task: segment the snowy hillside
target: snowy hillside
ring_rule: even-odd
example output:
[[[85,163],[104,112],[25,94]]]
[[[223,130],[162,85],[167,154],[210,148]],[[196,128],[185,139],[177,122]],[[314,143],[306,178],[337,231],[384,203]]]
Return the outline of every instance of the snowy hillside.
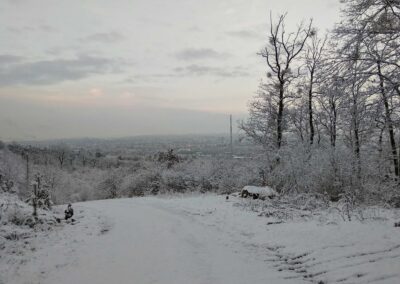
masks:
[[[284,223],[275,222],[260,211],[259,201],[246,201],[232,197],[228,201],[222,196],[209,195],[198,197],[150,198],[107,200],[74,204],[77,220],[75,225],[69,224],[31,241],[36,244],[35,249],[25,251],[18,264],[12,261],[12,255],[0,258],[0,283],[40,283],[44,284],[57,283],[166,283],[182,284],[213,283],[392,283],[400,283],[400,228],[393,227],[393,221],[400,216],[398,211],[377,210],[365,217],[364,221],[343,222],[335,212],[304,212],[307,217],[287,218]]]

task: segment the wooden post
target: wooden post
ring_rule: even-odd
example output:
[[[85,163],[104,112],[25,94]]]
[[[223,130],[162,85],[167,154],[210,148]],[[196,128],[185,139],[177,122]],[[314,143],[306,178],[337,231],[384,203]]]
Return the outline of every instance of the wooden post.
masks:
[[[33,196],[32,200],[33,210],[33,215],[36,219],[37,217],[37,184],[35,184],[37,183],[33,184]]]
[[[233,139],[232,124],[232,115],[230,115],[230,151],[232,158],[233,156]]]
[[[25,153],[26,163],[26,193],[29,193],[30,186],[29,185],[29,179],[30,181],[29,175],[30,177],[29,168],[29,154],[27,153]]]

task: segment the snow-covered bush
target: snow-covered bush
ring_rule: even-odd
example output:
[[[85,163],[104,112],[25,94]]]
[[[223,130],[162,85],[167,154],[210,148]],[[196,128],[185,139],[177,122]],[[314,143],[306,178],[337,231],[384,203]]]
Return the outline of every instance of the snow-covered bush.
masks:
[[[175,171],[171,170],[167,170],[162,173],[162,184],[164,185],[164,189],[168,192],[175,192],[182,193],[188,190],[189,189],[190,191],[190,188],[188,188],[188,184],[186,183],[184,175],[180,172]]]
[[[160,180],[162,179],[160,174],[156,168],[152,168],[148,169],[147,168],[143,168],[132,174],[128,174],[124,179],[122,186],[122,192],[124,196],[132,197],[135,196],[140,196],[152,194],[158,194],[161,188],[162,181]]]
[[[13,192],[14,190],[14,183],[13,181],[8,179],[0,172],[0,191],[5,192]]]
[[[18,156],[10,152],[6,149],[2,149],[4,150],[0,150],[0,191],[12,191],[22,195],[25,193],[21,189],[23,184],[25,180],[25,170],[23,166],[22,161]]]
[[[16,195],[7,193],[0,193],[0,224],[2,225],[13,224],[19,226],[24,225],[26,217],[32,215],[32,210],[25,204],[20,201]]]
[[[157,156],[158,156],[157,159],[158,162],[166,164],[168,168],[170,168],[181,161],[181,158],[177,155],[175,154],[173,149],[169,149],[168,151],[164,152],[159,152]]]
[[[380,191],[376,189],[384,187],[380,181],[373,166],[373,157],[365,157],[361,167],[362,177],[358,181],[355,167],[353,154],[349,148],[339,146],[334,149],[322,145],[310,149],[309,145],[299,144],[281,148],[279,152],[272,155],[268,155],[260,156],[260,160],[265,162],[262,166],[266,184],[284,194],[297,193],[315,193],[321,196],[328,196],[331,201],[338,201],[344,192],[351,192],[355,194],[355,198],[360,202],[369,196],[374,192],[374,198],[375,202],[386,199],[383,196],[377,197],[383,193],[387,195],[390,191]],[[390,184],[386,181],[386,185]]]
[[[122,192],[123,196],[132,197],[137,197],[144,196],[145,194],[145,188],[138,183],[137,181],[137,177],[135,176],[130,175],[126,177],[125,177],[122,183]]]
[[[107,199],[111,198],[116,198],[121,195],[120,194],[121,190],[121,185],[122,181],[120,176],[119,175],[116,171],[112,171],[114,172],[111,172],[100,182],[98,186],[98,190],[100,191],[100,196]]]
[[[39,173],[35,174],[34,178],[31,184],[32,188],[31,195],[25,201],[33,207],[33,214],[36,218],[38,215],[37,211],[39,207],[39,209],[50,210],[52,205],[51,197],[50,194],[49,187],[44,176],[42,174]]]

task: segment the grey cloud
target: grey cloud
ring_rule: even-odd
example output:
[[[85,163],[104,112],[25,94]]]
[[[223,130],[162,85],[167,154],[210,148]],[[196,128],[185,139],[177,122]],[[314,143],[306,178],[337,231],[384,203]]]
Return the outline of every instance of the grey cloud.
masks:
[[[233,67],[234,68],[215,67],[200,65],[193,64],[183,67],[179,67],[174,69],[175,73],[179,74],[181,76],[204,76],[209,75],[221,77],[246,77],[250,75],[243,67],[239,66]]]
[[[125,39],[125,37],[121,34],[117,32],[106,32],[104,33],[97,33],[93,34],[81,39],[83,41],[89,41],[105,43],[112,43],[120,41]]]
[[[51,47],[46,50],[46,54],[53,56],[60,56],[61,54],[77,50],[79,50],[79,45],[64,45],[62,46],[55,46]]]
[[[193,26],[189,28],[188,31],[191,32],[202,32],[202,28],[201,30],[198,26]]]
[[[240,38],[243,39],[259,39],[263,37],[259,34],[253,31],[245,30],[239,30],[237,31],[230,31],[226,33],[227,35]]]
[[[14,64],[19,62],[22,61],[23,58],[19,56],[5,54],[1,54],[3,55],[0,55],[0,68],[2,68],[1,66],[7,65],[10,64]]]
[[[55,28],[49,25],[40,25],[38,26],[7,26],[5,29],[9,32],[15,34],[19,34],[37,32],[52,33],[57,31]]]
[[[140,83],[144,83],[142,82],[149,83],[154,83],[155,81],[159,81],[165,79],[176,77],[177,77],[177,74],[172,74],[164,73],[166,74],[159,73],[155,73],[153,74],[140,74],[132,75],[122,81],[121,83],[135,84]]]
[[[220,53],[212,49],[206,48],[188,48],[176,53],[176,58],[183,60],[189,61],[192,60],[213,59],[223,59],[229,57],[230,55],[226,53]]]
[[[56,32],[56,29],[53,27],[49,25],[40,25],[37,29],[42,31],[45,32],[50,32],[48,33]]]
[[[84,55],[73,59],[62,59],[46,60],[33,62],[21,61],[21,58],[4,57],[3,60],[8,60],[9,64],[7,65],[0,65],[0,85],[19,85],[34,84],[38,85],[53,84],[69,80],[79,80],[96,74],[115,73],[120,71],[121,61],[117,59],[111,59],[99,57],[88,56]]]
[[[222,78],[226,78],[247,77],[252,75],[242,66],[228,67],[215,67],[202,65],[192,64],[187,66],[174,68],[171,73],[138,74],[133,75],[125,79],[122,83],[134,84],[146,82],[153,82],[162,80],[170,78],[193,77],[212,76]]]
[[[32,27],[26,26],[19,27],[13,26],[9,26],[5,29],[11,33],[19,34],[22,33],[29,33],[34,31],[36,30]]]
[[[11,4],[18,5],[24,4],[28,2],[28,0],[7,0],[7,2]]]
[[[170,22],[165,21],[161,20],[158,18],[153,18],[143,17],[138,19],[140,22],[147,25],[147,24],[156,25],[164,28],[168,28],[172,26],[172,23]]]

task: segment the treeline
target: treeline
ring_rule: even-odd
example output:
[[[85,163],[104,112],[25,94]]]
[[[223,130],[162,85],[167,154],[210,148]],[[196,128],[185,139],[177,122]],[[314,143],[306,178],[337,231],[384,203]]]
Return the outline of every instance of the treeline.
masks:
[[[12,153],[19,155],[25,159],[30,161],[34,164],[40,164],[57,166],[61,168],[71,169],[81,166],[97,167],[104,159],[104,154],[99,150],[94,150],[90,151],[83,148],[73,149],[63,144],[55,145],[47,147],[27,146],[16,143],[10,143],[7,147]],[[102,166],[105,167],[110,166],[110,163],[103,163]]]
[[[265,164],[267,178],[270,184],[284,192],[296,191],[328,193],[334,201],[345,197],[356,201],[371,202],[395,200],[400,194],[400,148],[400,67],[399,63],[400,45],[400,2],[396,0],[342,0],[342,20],[327,34],[322,36],[312,22],[300,24],[295,32],[286,30],[285,22],[288,16],[282,15],[276,19],[272,17],[266,45],[259,55],[265,59],[267,75],[260,85],[257,95],[249,103],[249,119],[241,123],[241,128],[251,139],[265,148],[268,154]]]
[[[133,156],[128,152],[120,151],[118,155],[98,150],[93,154],[83,149],[73,150],[64,145],[59,145],[51,147],[43,147],[25,146],[13,143],[1,150],[4,163],[0,164],[0,174],[13,182],[15,190],[23,200],[29,199],[32,194],[33,187],[39,175],[41,186],[55,204],[101,199],[179,193],[200,192],[228,193],[240,190],[245,185],[252,184],[261,185],[265,182],[262,167],[262,159],[233,159],[229,156],[213,157],[197,157],[181,156],[175,153],[172,149],[139,156]],[[83,162],[93,160],[97,162]],[[87,155],[85,159],[83,155]]]

